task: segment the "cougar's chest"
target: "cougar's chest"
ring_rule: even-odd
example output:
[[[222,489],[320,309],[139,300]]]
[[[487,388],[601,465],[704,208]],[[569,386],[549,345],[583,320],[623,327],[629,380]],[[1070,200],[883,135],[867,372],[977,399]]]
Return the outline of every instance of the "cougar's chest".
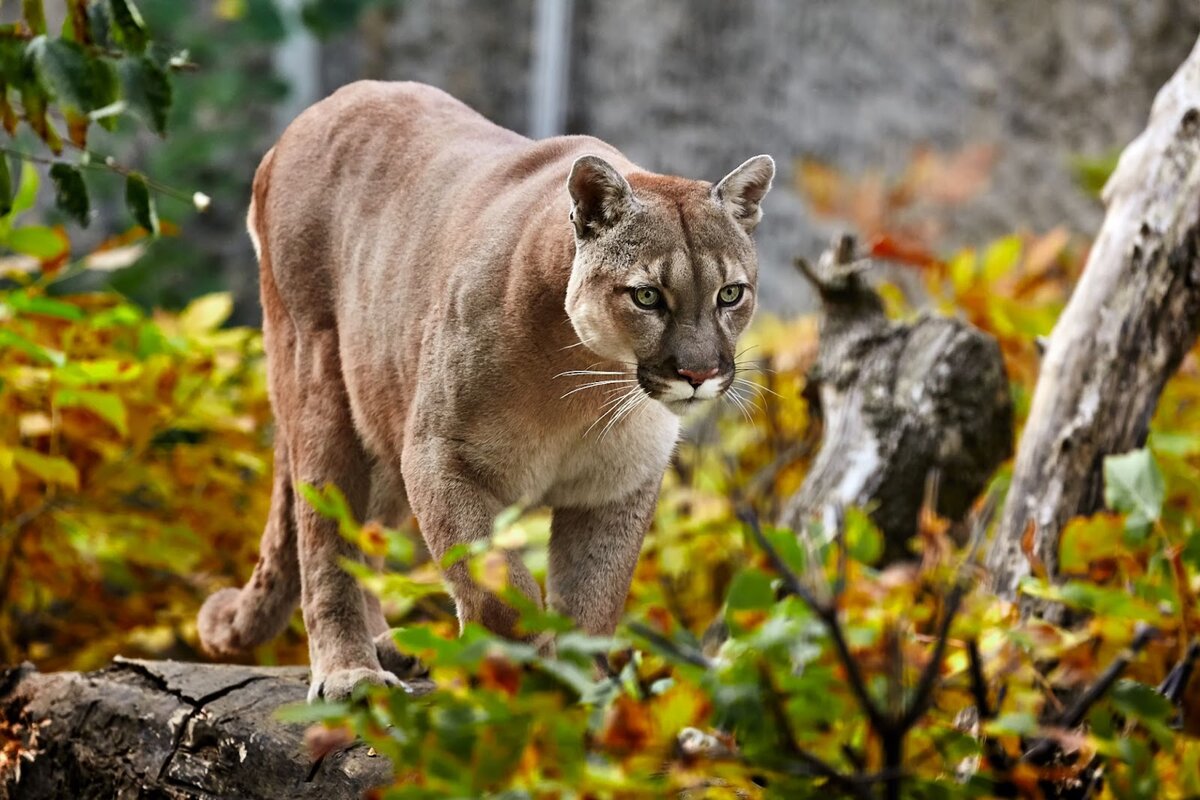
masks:
[[[678,437],[679,419],[656,402],[649,402],[606,430],[603,422],[584,434],[565,437],[552,467],[553,472],[543,499],[547,505],[566,507],[593,507],[619,501],[651,481],[660,482]]]

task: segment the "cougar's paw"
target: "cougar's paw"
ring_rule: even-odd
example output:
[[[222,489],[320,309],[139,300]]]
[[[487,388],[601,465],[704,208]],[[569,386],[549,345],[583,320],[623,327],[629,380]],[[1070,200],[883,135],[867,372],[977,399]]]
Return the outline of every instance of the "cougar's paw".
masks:
[[[240,653],[243,649],[234,627],[240,592],[237,588],[225,588],[214,593],[205,600],[198,614],[198,631],[203,649],[209,654],[215,656],[231,656]]]
[[[384,670],[389,671],[405,682],[418,681],[428,679],[430,670],[416,657],[400,651],[393,638],[390,631],[386,631],[375,637],[374,641],[379,661]]]
[[[398,687],[403,685],[400,679],[388,671],[364,668],[334,670],[323,676],[314,674],[307,698],[310,703],[321,699],[332,702],[342,701],[350,698],[355,687],[361,684]]]

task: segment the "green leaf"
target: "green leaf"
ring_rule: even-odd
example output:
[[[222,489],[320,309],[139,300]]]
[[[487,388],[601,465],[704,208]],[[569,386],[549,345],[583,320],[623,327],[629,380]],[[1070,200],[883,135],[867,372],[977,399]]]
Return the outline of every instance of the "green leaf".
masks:
[[[112,26],[112,17],[110,9],[106,2],[91,2],[87,8],[88,19],[91,39],[98,46],[110,50],[114,45],[111,34]]]
[[[64,20],[61,35],[65,39],[83,44],[89,44],[91,31],[88,19],[88,7],[90,0],[66,0],[68,11]]]
[[[47,31],[47,25],[42,0],[23,0],[22,5],[23,15],[26,23],[33,32],[38,35],[44,35]]]
[[[771,578],[757,569],[750,568],[743,570],[737,574],[731,584],[726,600],[729,611],[763,609],[771,607],[775,600],[775,593],[772,587]]]
[[[1114,707],[1127,716],[1143,721],[1164,721],[1174,712],[1171,703],[1162,695],[1149,686],[1133,680],[1120,680],[1113,686],[1111,699]]]
[[[12,451],[15,463],[24,471],[38,478],[47,484],[58,485],[73,489],[77,489],[79,485],[79,476],[76,467],[67,459],[57,456],[50,456],[34,451],[22,448],[17,448]]]
[[[347,703],[334,703],[321,700],[310,703],[297,703],[282,705],[275,713],[275,717],[279,720],[286,723],[303,723],[307,724],[330,721],[341,721],[351,712],[351,705]]]
[[[298,487],[301,495],[306,502],[322,516],[341,522],[353,521],[353,516],[346,500],[340,489],[332,484],[327,484],[322,490],[306,483],[299,483]]]
[[[1127,514],[1126,523],[1127,529],[1132,533],[1144,536],[1149,527],[1160,518],[1165,494],[1165,487],[1162,475],[1149,449],[1141,449],[1124,454],[1105,457],[1104,464],[1105,502],[1111,509]]]
[[[1099,615],[1121,620],[1137,620],[1157,623],[1161,616],[1159,609],[1121,587],[1103,587],[1088,582],[1072,580],[1059,585],[1049,583],[1044,580],[1028,577],[1019,584],[1019,593],[1033,597],[1058,602]]]
[[[92,412],[108,423],[122,436],[128,433],[128,422],[126,408],[121,398],[112,393],[95,390],[60,388],[53,394],[53,402],[60,407],[81,408]]]
[[[52,229],[44,226],[25,226],[11,231],[5,241],[6,246],[15,252],[33,256],[43,261],[53,260],[61,256],[67,250],[67,243],[62,236]]]
[[[76,305],[46,297],[38,296],[30,296],[22,292],[15,292],[7,296],[4,302],[10,308],[20,313],[46,316],[73,321],[79,321],[84,319],[85,315],[82,309]]]
[[[193,335],[214,331],[229,318],[233,308],[232,296],[226,292],[222,292],[202,296],[192,301],[180,314],[178,319],[181,328],[186,332]]]
[[[143,18],[132,0],[109,0],[116,37],[118,42],[128,51],[139,54],[145,50],[149,38]]]
[[[63,163],[55,163],[50,170],[50,176],[56,187],[56,206],[82,226],[87,228],[90,208],[87,188],[79,169]]]
[[[0,153],[0,217],[7,216],[13,208],[14,192],[12,178],[10,173],[8,159],[5,154]]]
[[[1059,557],[1059,567],[1064,573],[1077,573],[1086,572],[1091,564],[1099,560],[1119,557],[1127,548],[1124,538],[1124,522],[1115,514],[1102,512],[1089,517],[1076,517],[1068,521],[1060,536]]]
[[[984,731],[990,735],[1013,735],[1030,736],[1037,733],[1039,726],[1037,721],[1033,714],[1026,712],[1008,712],[1000,715],[995,719],[985,723]]]
[[[845,530],[847,551],[858,562],[869,565],[874,564],[882,557],[884,548],[883,538],[877,527],[865,512],[857,508],[851,508],[846,511],[845,518]]]
[[[37,169],[30,162],[26,161],[22,164],[20,179],[16,195],[13,201],[12,210],[13,217],[32,208],[36,201],[40,181]]]
[[[135,173],[128,176],[126,182],[126,204],[134,220],[151,235],[155,236],[159,235],[159,220],[155,204],[144,178],[140,175]]]
[[[62,352],[41,346],[9,330],[0,329],[0,349],[11,348],[24,353],[35,360],[47,362],[56,366],[61,366],[66,363],[66,358]]]
[[[1079,155],[1072,157],[1071,164],[1076,180],[1085,191],[1098,196],[1116,167],[1121,153],[1121,148],[1115,148],[1108,153],[1098,156],[1087,156]]]
[[[42,82],[64,105],[83,111],[91,110],[93,100],[92,73],[87,56],[79,44],[61,39],[52,39],[40,35],[29,44],[28,52]]]
[[[118,64],[117,70],[125,98],[131,110],[143,119],[157,133],[164,134],[166,126],[168,113],[172,102],[172,88],[166,73],[148,57],[123,58]]]
[[[1015,268],[1020,258],[1022,246],[1021,237],[1012,235],[994,241],[985,250],[983,256],[983,276],[986,282],[994,282]]]

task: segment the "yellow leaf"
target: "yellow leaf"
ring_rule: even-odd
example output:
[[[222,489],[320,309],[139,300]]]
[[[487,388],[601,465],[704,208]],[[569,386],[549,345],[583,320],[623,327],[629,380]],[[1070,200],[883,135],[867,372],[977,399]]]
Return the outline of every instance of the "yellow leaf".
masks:
[[[975,251],[968,249],[962,251],[954,256],[949,263],[949,271],[954,289],[956,294],[961,293],[975,281],[977,273],[977,260]]]
[[[1022,242],[1020,236],[1012,235],[997,240],[991,243],[984,252],[983,261],[983,277],[989,284],[996,281],[1011,271],[1019,263],[1022,246]]]
[[[227,293],[215,293],[198,298],[188,305],[180,314],[178,320],[180,327],[185,333],[196,334],[208,332],[214,330],[227,320],[232,311],[233,304],[231,295]]]
[[[73,489],[78,489],[79,483],[79,476],[76,467],[69,461],[63,457],[46,455],[35,451],[22,448],[17,448],[10,451],[17,466],[27,473],[49,484],[58,485]]]
[[[6,503],[11,502],[15,499],[19,486],[19,475],[16,469],[14,456],[11,450],[0,447],[0,493]]]
[[[124,435],[128,432],[126,408],[121,398],[116,395],[102,391],[64,388],[56,391],[53,396],[53,402],[60,407],[82,408],[92,412],[110,424],[119,433]]]

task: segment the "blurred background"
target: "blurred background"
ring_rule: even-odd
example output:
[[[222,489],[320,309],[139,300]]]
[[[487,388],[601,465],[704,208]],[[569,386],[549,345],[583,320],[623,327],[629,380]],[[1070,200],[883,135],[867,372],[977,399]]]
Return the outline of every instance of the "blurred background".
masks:
[[[784,314],[810,308],[809,292],[790,264],[797,254],[813,258],[832,232],[849,227],[867,238],[900,208],[907,220],[887,220],[889,230],[907,227],[914,244],[962,245],[1013,231],[1042,231],[1058,225],[1089,235],[1099,223],[1098,186],[1118,151],[1142,128],[1155,91],[1181,62],[1200,33],[1200,6],[1188,0],[774,0],[666,2],[659,0],[232,0],[146,0],[139,5],[157,39],[187,50],[195,70],[178,76],[164,141],[131,131],[102,146],[167,185],[214,198],[205,215],[166,200],[159,211],[179,229],[152,244],[137,265],[108,276],[114,286],[143,304],[176,307],[202,292],[233,291],[236,322],[258,321],[256,269],[242,223],[254,166],[288,121],[306,105],[359,78],[418,80],[442,87],[505,127],[535,136],[582,132],[606,139],[647,169],[715,180],[749,156],[764,151],[776,157],[781,171],[760,232],[764,305]],[[126,225],[117,187],[97,199],[96,241]],[[852,200],[840,197],[834,178],[856,182]],[[922,188],[912,203],[896,195]]]

